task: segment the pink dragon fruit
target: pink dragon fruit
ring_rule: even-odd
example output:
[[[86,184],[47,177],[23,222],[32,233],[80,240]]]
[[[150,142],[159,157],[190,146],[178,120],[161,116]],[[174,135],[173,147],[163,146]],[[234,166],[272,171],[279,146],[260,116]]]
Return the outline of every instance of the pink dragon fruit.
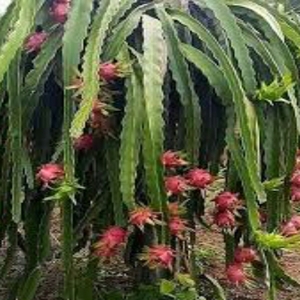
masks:
[[[92,135],[90,134],[85,134],[81,136],[74,141],[74,148],[79,151],[82,150],[88,150],[92,148],[94,141],[94,139]]]
[[[300,187],[295,185],[292,185],[291,192],[291,197],[292,201],[296,202],[300,202]]]
[[[207,187],[208,185],[212,183],[214,179],[212,175],[207,171],[202,169],[197,168],[195,169],[190,170],[186,176],[187,179],[189,184],[190,185],[199,189],[203,189]]]
[[[147,207],[139,207],[130,212],[130,213],[129,223],[136,226],[142,230],[144,229],[144,227],[146,224],[153,225],[157,222],[157,214],[152,211],[151,208]]]
[[[38,52],[47,39],[48,38],[48,34],[46,32],[42,31],[40,32],[36,32],[30,35],[27,39],[25,43],[24,48],[25,49],[27,53],[36,52]]]
[[[150,269],[158,268],[162,268],[172,270],[172,267],[175,255],[174,252],[169,246],[165,245],[154,245],[146,250],[140,257],[141,259],[146,261],[146,266],[147,264]]]
[[[230,265],[226,270],[227,280],[228,278],[229,282],[237,286],[240,285],[245,284],[247,280],[247,277],[241,264],[235,264],[237,263]]]
[[[50,14],[55,22],[58,23],[62,24],[66,22],[70,8],[70,1],[55,0],[52,5],[50,10]]]
[[[100,78],[106,82],[110,82],[115,80],[121,76],[121,73],[119,69],[119,65],[113,63],[108,62],[100,64],[100,65],[98,73]]]
[[[252,263],[256,258],[256,252],[254,249],[247,247],[238,247],[235,251],[234,255],[234,259],[236,263]]]
[[[125,242],[127,236],[127,232],[122,228],[117,226],[113,226],[106,230],[103,234],[98,242],[94,244],[93,248],[95,249],[94,252],[95,255],[107,259],[113,256],[117,253],[118,248]]]
[[[220,194],[214,199],[214,201],[219,212],[228,210],[233,211],[236,207],[239,202],[238,197],[237,199],[237,194],[234,194],[230,192],[224,192]]]
[[[294,215],[290,220],[290,222],[294,224],[297,230],[300,230],[300,216],[296,215]]]
[[[167,168],[174,168],[183,166],[188,165],[188,162],[182,159],[178,153],[179,152],[173,152],[169,150],[170,151],[167,151],[162,155],[161,160],[162,164]]]
[[[294,222],[288,221],[290,222],[288,222],[282,226],[281,230],[281,234],[284,236],[289,237],[296,235],[299,233],[299,229],[297,227]]]
[[[187,229],[187,221],[179,217],[174,217],[170,219],[168,225],[171,235],[178,237],[180,239],[184,239],[183,234]]]
[[[226,229],[227,228],[231,228],[235,226],[236,224],[235,217],[233,213],[231,211],[227,210],[226,211],[218,212],[215,214],[214,218],[214,222],[218,227]]]
[[[183,177],[179,176],[170,176],[165,179],[165,188],[169,196],[174,195],[178,195],[182,194],[189,189],[189,185],[188,187],[186,180]]]
[[[294,172],[294,173],[291,179],[291,182],[294,187],[299,187],[300,189],[300,172],[298,171]]]
[[[62,166],[58,164],[49,163],[49,164],[42,165],[39,169],[36,175],[36,178],[42,182],[44,186],[45,187],[49,187],[50,184],[54,184],[55,183],[59,180],[63,179],[64,175],[64,171]]]

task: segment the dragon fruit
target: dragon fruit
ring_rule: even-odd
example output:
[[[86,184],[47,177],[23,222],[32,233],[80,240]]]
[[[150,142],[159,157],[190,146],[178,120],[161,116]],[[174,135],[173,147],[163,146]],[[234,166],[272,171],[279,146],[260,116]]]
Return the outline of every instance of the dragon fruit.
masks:
[[[300,230],[300,216],[296,215],[294,215],[290,220],[290,222],[294,224],[297,230]]]
[[[199,189],[203,189],[207,187],[208,185],[212,183],[214,179],[212,175],[207,171],[202,169],[197,168],[195,169],[190,170],[186,176],[187,179],[189,184],[190,185],[194,187]]]
[[[185,214],[186,210],[184,206],[181,205],[177,202],[173,202],[168,204],[168,209],[170,216],[175,217],[177,217],[181,215]]]
[[[174,168],[183,166],[188,165],[188,162],[182,159],[178,153],[179,152],[173,152],[169,150],[170,151],[167,151],[162,155],[161,160],[162,164],[167,168]]]
[[[74,141],[74,147],[75,149],[80,151],[81,150],[88,150],[92,148],[94,141],[94,139],[92,135],[90,134],[85,134],[81,136]]]
[[[141,259],[146,261],[146,264],[150,269],[161,268],[172,270],[172,267],[175,255],[174,252],[169,246],[165,245],[154,245],[146,250],[140,257]]]
[[[165,188],[169,196],[174,195],[178,195],[182,194],[189,189],[189,185],[188,187],[186,180],[183,177],[179,176],[170,176],[165,179]]]
[[[283,236],[290,237],[298,234],[299,232],[298,226],[293,222],[290,221],[288,222],[282,226],[281,231],[281,233]]]
[[[252,263],[256,258],[256,252],[254,249],[247,247],[238,247],[235,251],[234,255],[234,259],[236,263]]]
[[[53,3],[53,4],[50,9],[50,14],[55,22],[58,23],[62,24],[66,22],[70,8],[70,1],[55,0]]]
[[[49,164],[42,165],[39,169],[36,175],[36,178],[43,183],[44,187],[49,187],[50,184],[54,184],[55,183],[59,180],[63,179],[64,175],[64,171],[62,166],[58,164],[49,163]]]
[[[170,219],[168,225],[171,235],[178,237],[180,239],[184,239],[183,234],[187,229],[187,221],[179,217],[174,217]]]
[[[106,82],[110,82],[115,80],[121,76],[121,75],[118,64],[110,63],[111,62],[101,63],[100,65],[98,73],[100,78]]]
[[[292,201],[296,202],[300,202],[300,187],[295,185],[292,185],[291,192],[291,197]]]
[[[152,211],[151,208],[147,207],[139,207],[130,212],[129,224],[130,223],[136,226],[142,230],[143,230],[145,225],[147,224],[151,225],[155,225],[155,224],[157,220],[157,214]]]
[[[300,172],[298,171],[294,172],[294,173],[291,179],[291,182],[294,187],[299,187],[300,189]]]
[[[236,207],[239,201],[236,194],[234,194],[230,192],[224,192],[220,194],[214,199],[214,201],[219,212],[228,210],[233,211]]]
[[[48,38],[48,34],[46,32],[42,31],[38,32],[36,32],[30,35],[27,39],[25,43],[24,48],[25,49],[27,53],[36,52],[38,52],[47,39]]]
[[[231,211],[227,210],[222,212],[217,212],[214,217],[214,222],[218,227],[223,228],[231,228],[235,226],[236,224],[235,217],[233,213]]]
[[[103,234],[98,242],[94,244],[94,254],[101,257],[105,259],[109,258],[113,256],[117,253],[118,248],[125,242],[127,235],[127,231],[122,228],[117,226],[113,226],[106,230]]]
[[[246,283],[247,279],[247,277],[241,264],[236,264],[236,263],[227,267],[226,272],[227,278],[229,281],[231,283],[237,286]]]

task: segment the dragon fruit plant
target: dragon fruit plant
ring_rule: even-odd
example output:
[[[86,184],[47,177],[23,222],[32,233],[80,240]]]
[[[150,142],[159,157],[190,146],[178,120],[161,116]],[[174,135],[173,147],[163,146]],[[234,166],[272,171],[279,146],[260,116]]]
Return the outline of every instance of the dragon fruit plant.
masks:
[[[0,20],[0,246],[8,245],[0,266],[0,282],[12,287],[8,292],[8,299],[33,300],[53,257],[51,238],[51,222],[56,211],[60,212],[57,222],[61,225],[61,236],[56,250],[61,263],[59,269],[63,274],[63,290],[55,291],[66,300],[79,299],[83,293],[94,300],[98,298],[98,272],[104,265],[123,260],[134,275],[135,283],[152,283],[154,288],[163,279],[182,287],[187,283],[181,278],[188,278],[190,288],[201,297],[201,282],[195,258],[203,224],[223,234],[226,245],[226,263],[223,274],[234,287],[255,281],[255,268],[260,264],[269,299],[276,299],[276,288],[289,278],[280,264],[280,252],[300,245],[300,221],[296,212],[300,199],[300,176],[298,142],[299,132],[299,46],[300,33],[297,11],[293,11],[294,2],[284,1],[278,6],[275,1],[177,0],[13,0]],[[21,251],[26,263],[19,274],[10,271]],[[210,196],[220,178],[223,183],[212,202]],[[77,263],[78,254],[85,253],[79,269]],[[221,292],[219,284],[211,290]],[[8,284],[13,275],[15,284]]]

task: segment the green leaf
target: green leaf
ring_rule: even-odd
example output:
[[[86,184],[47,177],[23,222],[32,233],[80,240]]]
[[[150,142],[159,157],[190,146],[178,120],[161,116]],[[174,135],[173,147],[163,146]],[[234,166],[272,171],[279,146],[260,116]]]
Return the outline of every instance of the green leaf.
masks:
[[[16,256],[17,252],[17,246],[18,248],[17,241],[18,237],[17,235],[17,231],[18,227],[15,223],[11,223],[9,226],[8,231],[8,237],[9,247],[7,247],[6,256],[5,254],[5,259],[2,264],[0,271],[0,281],[4,280],[14,263],[14,260]]]
[[[120,183],[118,174],[120,173],[119,166],[119,160],[120,160],[119,156],[120,146],[119,142],[111,138],[107,138],[105,142],[105,152],[107,168],[109,183],[109,185],[114,212],[114,220],[116,225],[121,226],[125,226],[126,222],[123,209],[124,208],[120,191]]]
[[[162,5],[157,5],[157,13],[162,23],[168,49],[168,53],[170,68],[173,78],[176,83],[176,89],[179,93],[181,102],[184,108],[184,116],[186,124],[185,133],[185,152],[187,153],[189,161],[194,165],[198,164],[200,141],[201,118],[200,107],[197,95],[196,95],[187,64],[180,50],[180,42],[174,25],[169,15],[167,14]]]
[[[123,201],[127,206],[129,210],[133,209],[135,205],[135,183],[137,172],[136,168],[138,164],[140,148],[141,148],[142,130],[143,103],[141,100],[143,97],[143,87],[141,79],[137,72],[136,68],[133,68],[131,76],[127,81],[127,89],[125,113],[122,123],[120,154],[120,185]]]
[[[272,29],[283,42],[284,38],[280,26],[277,20],[274,16],[270,11],[270,6],[261,5],[262,3],[261,1],[257,1],[241,0],[227,0],[228,5],[233,6],[237,6],[246,8],[252,11],[259,16],[264,19],[265,19]]]
[[[10,29],[14,24],[18,16],[20,6],[18,2],[14,1],[12,1],[5,13],[0,19],[0,46],[2,46],[6,39]]]
[[[34,23],[34,19],[36,12],[36,0],[19,0],[20,4],[20,8],[19,17],[13,29],[10,33],[8,37],[6,42],[4,43],[0,49],[0,82],[2,82],[4,76],[8,69],[10,64],[14,58],[18,51],[23,45],[25,39],[29,33],[31,28]]]
[[[224,100],[224,103],[230,103],[232,95],[228,85],[225,77],[222,71],[216,63],[212,60],[206,54],[192,46],[187,44],[180,44],[180,48],[185,58],[195,65],[207,78],[212,87],[215,89],[216,93],[220,98]]]
[[[107,32],[109,29],[110,25],[118,11],[122,1],[120,0],[112,0],[108,2],[102,2],[94,19],[89,36],[88,37],[86,49],[83,59],[83,69],[82,78],[83,76],[82,99],[79,109],[76,113],[72,122],[70,133],[72,138],[78,138],[82,133],[88,119],[93,106],[93,102],[97,99],[100,91],[100,85],[98,73],[99,65],[99,57],[101,56]]]
[[[75,77],[75,70],[77,70],[81,57],[81,53],[84,47],[84,41],[88,32],[88,27],[91,20],[91,12],[93,8],[93,0],[82,1],[76,0],[72,2],[72,8],[65,26],[65,33],[63,37],[63,62],[65,95],[64,100],[64,121],[63,128],[64,150],[64,167],[66,175],[69,179],[73,179],[74,174],[74,153],[72,141],[69,132],[73,116],[74,106],[72,96],[72,92],[65,87],[71,86]]]
[[[188,274],[177,273],[175,276],[181,286],[182,285],[184,287],[194,287],[196,283],[195,282],[191,277],[191,276],[192,275]]]
[[[173,281],[165,280],[167,279],[162,279],[160,285],[160,292],[161,294],[166,295],[170,294],[175,290],[176,286],[176,285]]]
[[[227,107],[227,119],[228,125],[226,133],[226,139],[228,147],[233,159],[235,168],[237,169],[240,178],[242,182],[246,200],[247,210],[248,217],[251,228],[254,230],[258,228],[260,224],[258,210],[258,208],[254,191],[249,183],[251,182],[249,173],[245,167],[243,156],[243,152],[239,141],[236,135],[235,124],[236,126],[234,113],[232,107]]]
[[[41,273],[42,275],[40,268],[36,268],[31,272],[22,286],[18,292],[18,299],[27,300],[33,300],[40,281],[41,279]]]
[[[165,204],[166,197],[163,188],[163,169],[160,161],[160,157],[163,152],[164,132],[164,125],[163,114],[164,110],[163,103],[164,98],[163,89],[164,79],[167,66],[166,47],[161,25],[159,21],[151,17],[143,15],[143,31],[144,41],[143,45],[144,53],[142,60],[143,79],[144,87],[144,103],[145,111],[144,128],[143,151],[144,164],[146,171],[146,179],[152,206],[156,210],[162,211]]]
[[[12,63],[9,70],[8,75],[8,84],[9,102],[8,106],[9,116],[9,124],[10,146],[11,152],[12,174],[12,218],[15,223],[19,223],[21,219],[21,208],[24,196],[23,191],[23,187],[22,183],[23,175],[22,158],[23,144],[21,113],[20,85],[21,82],[19,66],[20,60],[20,55],[18,55]]]
[[[213,300],[226,300],[226,297],[224,289],[222,287],[219,282],[215,279],[208,275],[205,275],[205,276],[211,284],[214,290],[214,296],[217,297]]]
[[[299,77],[297,67],[294,59],[286,43],[285,43],[283,34],[279,23],[275,18],[274,14],[279,18],[281,17],[275,9],[275,11],[264,3],[260,1],[257,1],[259,4],[246,0],[239,0],[237,1],[230,1],[229,4],[235,6],[241,7],[247,10],[245,12],[252,12],[256,17],[259,24],[260,30],[262,30],[269,42],[265,44],[272,55],[275,59],[282,76],[286,74],[291,73],[293,81],[298,83]],[[288,94],[294,111],[297,122],[298,133],[300,133],[300,114],[296,96],[295,97],[295,92],[292,88],[288,90]],[[282,17],[284,20],[286,23],[286,18]],[[269,9],[270,11],[266,10]]]
[[[111,60],[117,56],[125,42],[128,36],[136,29],[140,22],[142,15],[149,9],[153,8],[153,4],[148,4],[139,6],[135,9],[113,30],[112,34],[107,43],[107,47],[104,52],[103,57],[103,61],[107,61]]]
[[[137,0],[124,0],[121,7],[120,8],[114,19],[111,24],[111,28],[113,28],[119,25],[123,19],[127,19],[128,17],[127,13],[133,6],[135,4],[139,1]]]
[[[237,24],[235,17],[231,12],[224,0],[214,1],[204,0],[207,7],[212,10],[216,18],[220,21],[220,25],[227,35],[229,39],[231,47],[232,47],[241,72],[246,91],[250,94],[254,93],[256,89],[257,85],[255,77],[255,72],[253,67],[253,63],[250,57],[249,51],[247,47],[241,30]],[[193,0],[196,4],[200,4],[200,0]]]
[[[274,76],[276,76],[280,75],[280,70],[272,54],[268,49],[267,45],[266,44],[267,42],[262,39],[255,30],[250,24],[246,24],[242,21],[240,21],[239,24],[243,31],[244,38],[245,38],[248,45],[250,47],[263,59],[263,63],[270,69]]]
[[[63,39],[63,67],[64,95],[63,140],[63,155],[64,167],[66,174],[66,179],[72,182],[75,182],[74,176],[75,162],[73,143],[69,133],[73,117],[74,106],[72,96],[72,91],[65,88],[71,86],[75,78],[75,74],[81,59],[81,53],[84,47],[84,42],[88,32],[88,27],[91,20],[91,12],[93,8],[93,0],[84,1],[76,0],[72,3],[71,13],[70,11],[67,22],[65,26],[65,33]],[[74,278],[73,255],[73,235],[73,201],[75,202],[76,189],[71,187],[69,196],[72,198],[67,198],[61,203],[63,214],[63,255],[64,277],[64,295],[69,300],[75,299],[75,285]]]
[[[235,112],[240,130],[240,136],[244,151],[238,150],[238,152],[243,153],[240,157],[244,169],[243,173],[247,171],[248,175],[244,179],[244,186],[249,185],[249,180],[260,201],[265,201],[266,195],[262,184],[260,181],[260,170],[258,134],[257,129],[258,127],[256,114],[253,105],[246,96],[237,73],[229,59],[218,43],[205,27],[191,17],[179,11],[171,10],[171,17],[186,26],[200,38],[212,52],[214,56],[218,61],[221,68],[227,80],[233,96],[233,101]],[[250,213],[252,217],[252,224],[255,228],[258,224],[255,199],[252,199],[248,201]],[[254,203],[249,203],[254,201]]]
[[[51,32],[47,40],[42,47],[39,53],[33,61],[33,67],[30,71],[25,78],[25,82],[23,86],[20,94],[22,105],[22,111],[23,133],[27,130],[34,111],[38,104],[39,97],[42,93],[44,89],[44,85],[50,74],[52,70],[52,63],[57,53],[61,46],[61,39],[64,32],[59,28]]]

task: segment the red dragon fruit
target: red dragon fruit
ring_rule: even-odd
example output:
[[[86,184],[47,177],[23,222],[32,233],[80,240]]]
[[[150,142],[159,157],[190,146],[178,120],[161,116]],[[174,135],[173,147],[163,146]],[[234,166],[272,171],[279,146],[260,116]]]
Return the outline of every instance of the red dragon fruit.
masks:
[[[284,236],[288,237],[293,236],[298,234],[299,232],[298,226],[293,222],[290,221],[288,222],[282,226],[281,230],[281,234]]]
[[[291,192],[291,197],[292,201],[296,202],[300,202],[300,187],[295,185],[292,185]]]
[[[268,216],[266,212],[262,210],[260,210],[259,213],[259,218],[262,223],[266,223],[268,219]]]
[[[139,207],[130,212],[130,213],[129,223],[136,226],[142,230],[144,229],[144,227],[146,224],[153,225],[157,222],[157,214],[152,211],[151,208],[147,207]]]
[[[189,184],[192,186],[197,188],[202,189],[206,188],[208,185],[212,183],[214,179],[212,175],[207,171],[202,169],[197,168],[195,169],[190,170],[186,176],[187,179]]]
[[[117,255],[117,251],[118,249],[117,247],[113,248],[104,247],[106,246],[101,244],[97,245],[98,244],[94,245],[94,252],[93,252],[95,256],[102,258],[104,261],[108,260],[113,257]]]
[[[116,226],[112,227],[111,227],[105,231],[98,242],[94,244],[94,254],[101,257],[105,259],[109,258],[113,256],[117,253],[118,248],[125,242],[127,235],[127,233],[123,228]]]
[[[220,194],[214,199],[214,201],[219,212],[228,210],[233,211],[236,207],[239,201],[237,197],[237,194],[234,194],[230,192],[224,192]]]
[[[300,230],[300,216],[296,215],[294,215],[290,220],[290,222],[294,224],[297,230]]]
[[[231,228],[235,226],[236,224],[235,217],[233,213],[231,211],[227,210],[222,212],[217,212],[214,217],[214,222],[218,227],[223,228]]]
[[[85,134],[81,136],[74,141],[74,148],[79,151],[82,150],[88,150],[92,148],[94,141],[94,139],[92,135],[90,134]]]
[[[174,217],[170,219],[168,225],[170,232],[172,235],[177,237],[180,239],[184,239],[183,234],[187,229],[187,221],[179,217]]]
[[[59,180],[63,179],[64,175],[64,171],[62,166],[58,164],[49,163],[49,164],[42,165],[39,169],[36,175],[36,178],[42,182],[44,186],[45,187],[49,187],[50,184],[54,184],[55,183]]]
[[[174,195],[178,195],[182,194],[189,189],[189,185],[188,187],[186,180],[183,177],[179,176],[170,176],[165,179],[165,188],[169,196]]]
[[[127,231],[122,228],[117,226],[112,226],[114,227],[111,227],[104,232],[101,239],[101,242],[104,243],[107,247],[112,248],[120,245],[120,244],[124,243],[127,235]]]
[[[165,245],[154,245],[146,250],[140,257],[141,259],[146,261],[146,266],[147,264],[150,269],[158,268],[162,268],[172,270],[172,267],[175,255],[174,252],[169,246]]]
[[[178,152],[174,152],[169,150],[170,151],[167,151],[162,155],[161,160],[162,164],[167,168],[174,168],[183,166],[188,165],[188,162],[182,159],[179,154]]]
[[[234,259],[236,263],[252,263],[256,258],[256,252],[254,249],[247,247],[238,247],[235,251],[234,255]]]
[[[100,64],[100,65],[98,73],[100,78],[106,82],[110,82],[115,80],[121,76],[121,71],[120,73],[119,65],[113,63],[108,62]]]
[[[52,6],[50,10],[50,14],[55,22],[58,23],[62,24],[66,22],[70,8],[70,1],[67,1],[58,0],[54,1]]]
[[[299,187],[300,189],[300,172],[298,171],[294,172],[294,173],[291,179],[291,182],[294,187]]]
[[[93,135],[89,134],[84,134],[74,141],[74,148],[77,150],[88,150],[92,148],[94,143],[94,140]]]
[[[41,48],[44,43],[47,39],[48,38],[48,34],[46,32],[42,31],[38,32],[36,32],[30,35],[27,39],[25,43],[24,48],[25,49],[27,53],[36,52],[38,52]]]
[[[168,204],[168,209],[170,216],[175,217],[177,217],[181,215],[185,214],[186,210],[184,206],[181,205],[177,202],[173,202]]]
[[[245,284],[247,280],[247,277],[241,264],[236,264],[236,263],[227,267],[226,272],[227,278],[229,281],[231,283],[237,286],[240,285]]]

